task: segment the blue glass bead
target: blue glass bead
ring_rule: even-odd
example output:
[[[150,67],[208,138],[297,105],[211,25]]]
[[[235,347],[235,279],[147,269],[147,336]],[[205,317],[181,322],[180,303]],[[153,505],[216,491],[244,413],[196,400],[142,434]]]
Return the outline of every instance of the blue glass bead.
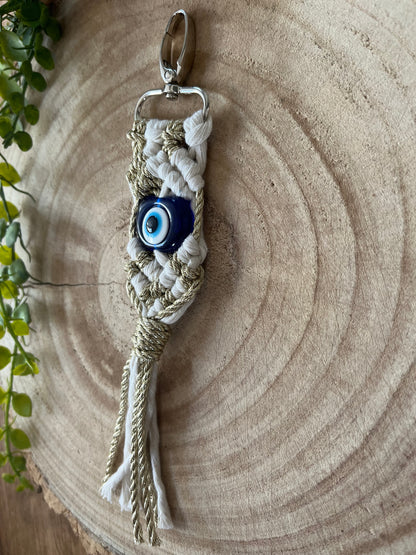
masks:
[[[193,231],[194,223],[194,217],[190,200],[175,196],[159,198],[152,196],[147,196],[140,202],[136,220],[136,230],[141,242],[146,250],[157,250],[167,253],[173,253],[178,249],[186,237]]]

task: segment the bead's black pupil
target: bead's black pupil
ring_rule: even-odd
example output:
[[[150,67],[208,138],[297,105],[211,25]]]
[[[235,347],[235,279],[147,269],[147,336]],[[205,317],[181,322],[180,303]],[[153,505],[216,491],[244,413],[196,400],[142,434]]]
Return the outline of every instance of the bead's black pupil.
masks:
[[[146,228],[149,233],[153,233],[157,228],[158,224],[158,221],[156,217],[155,216],[151,216],[147,219],[146,224]]]

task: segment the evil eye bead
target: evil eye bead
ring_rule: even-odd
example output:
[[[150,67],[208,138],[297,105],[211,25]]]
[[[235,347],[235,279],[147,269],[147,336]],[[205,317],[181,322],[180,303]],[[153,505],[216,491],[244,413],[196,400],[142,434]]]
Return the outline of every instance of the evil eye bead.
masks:
[[[144,242],[154,247],[163,243],[168,235],[170,227],[170,220],[168,212],[161,206],[152,206],[144,216],[141,228]]]
[[[136,227],[138,236],[145,249],[150,250],[157,250],[167,253],[173,253],[179,248],[185,238],[193,231],[194,217],[189,200],[176,196],[160,198],[153,196],[149,196],[144,198],[140,203],[136,221]]]

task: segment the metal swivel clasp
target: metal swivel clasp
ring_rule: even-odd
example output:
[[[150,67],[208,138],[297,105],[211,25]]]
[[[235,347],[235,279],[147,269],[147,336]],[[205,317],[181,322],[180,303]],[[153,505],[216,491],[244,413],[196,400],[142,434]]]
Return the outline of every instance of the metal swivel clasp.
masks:
[[[163,80],[165,84],[163,89],[155,89],[145,92],[139,99],[136,105],[135,112],[135,120],[139,119],[141,109],[145,101],[150,97],[164,95],[167,99],[176,100],[180,94],[187,95],[196,94],[200,96],[203,102],[203,116],[206,121],[209,111],[209,101],[207,93],[202,89],[198,87],[187,87],[181,86],[192,66],[195,50],[195,33],[193,21],[183,9],[175,11],[169,20],[161,43],[159,59],[160,71]],[[175,59],[173,43],[177,29],[182,18],[185,26],[182,48],[179,56]]]

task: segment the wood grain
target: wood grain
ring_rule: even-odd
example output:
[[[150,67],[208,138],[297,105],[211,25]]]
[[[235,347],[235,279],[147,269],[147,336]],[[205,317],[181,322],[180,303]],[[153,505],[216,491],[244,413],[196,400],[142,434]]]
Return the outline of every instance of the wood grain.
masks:
[[[231,2],[183,2],[197,28],[197,55],[189,82],[209,91],[214,123],[206,175],[205,233],[209,247],[205,284],[196,302],[177,325],[161,361],[158,394],[162,470],[176,529],[163,532],[160,552],[191,554],[232,553],[414,553],[416,549],[415,477],[416,413],[415,360],[416,305],[415,145],[416,5],[410,0]],[[155,552],[148,547],[133,548],[130,517],[100,499],[98,493],[117,410],[121,370],[129,351],[136,318],[125,293],[123,268],[131,198],[124,176],[130,161],[130,146],[124,135],[130,128],[135,103],[142,91],[159,86],[158,47],[168,18],[178,6],[172,2],[65,1],[61,6],[65,37],[56,50],[56,68],[41,106],[42,121],[36,128],[33,154],[15,158],[30,190],[36,190],[37,206],[24,202],[25,229],[33,255],[32,274],[48,282],[78,284],[58,287],[42,286],[32,292],[37,332],[33,346],[43,362],[40,376],[21,383],[35,397],[35,417],[26,425],[32,439],[34,459],[58,497],[79,521],[115,553]],[[175,117],[188,114],[195,106],[186,102],[176,105],[167,103],[146,105],[143,115]]]
[[[74,533],[66,517],[64,508],[55,498],[54,503],[49,497],[49,506],[45,501],[42,494],[42,488],[38,487],[35,492],[26,491],[18,494],[13,487],[0,480],[0,554],[5,555],[43,555],[47,554],[62,555],[84,555],[88,552],[83,547],[82,540],[83,536]]]

